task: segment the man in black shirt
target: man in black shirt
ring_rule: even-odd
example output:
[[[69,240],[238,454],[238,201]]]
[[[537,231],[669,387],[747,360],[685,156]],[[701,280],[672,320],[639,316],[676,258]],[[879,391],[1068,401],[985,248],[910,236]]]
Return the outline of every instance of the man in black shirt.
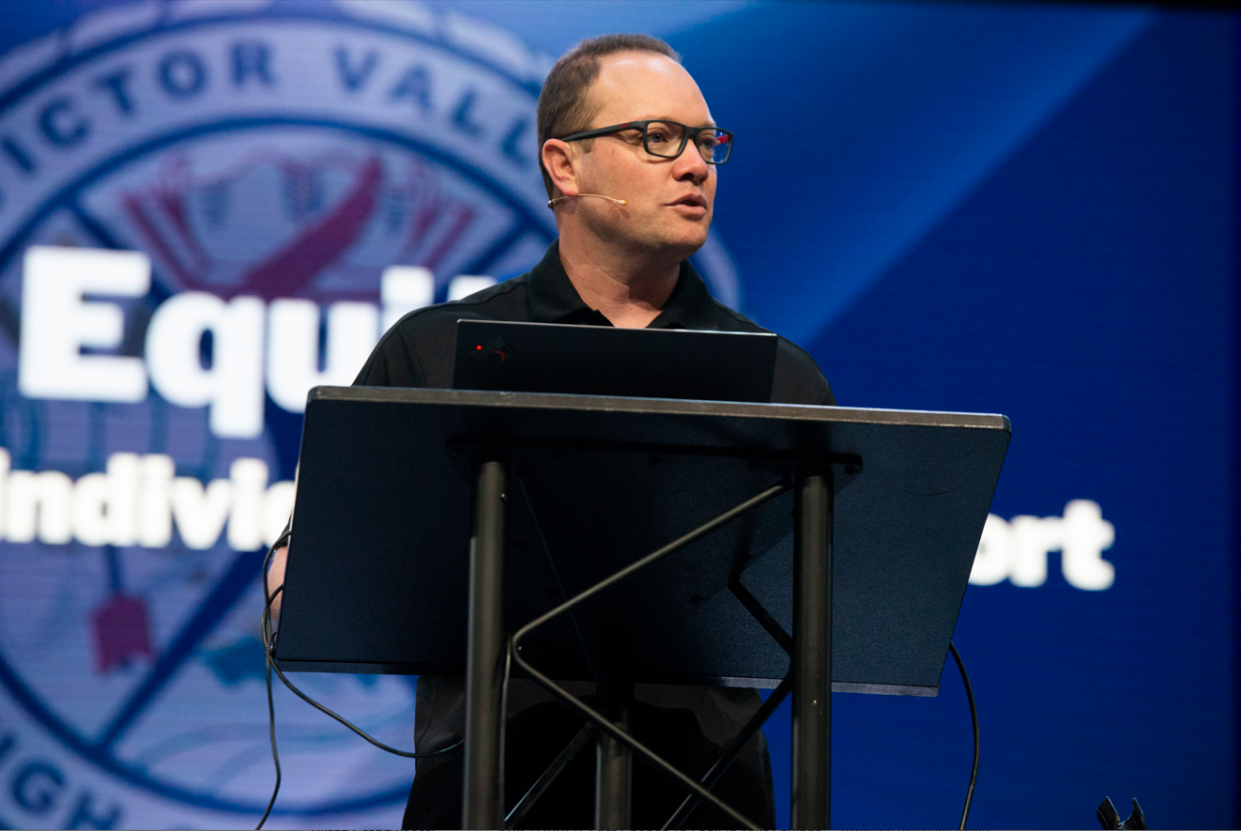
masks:
[[[553,242],[542,261],[529,272],[459,301],[422,309],[406,316],[385,335],[354,383],[368,386],[451,387],[456,321],[467,318],[610,326],[612,321],[584,301],[562,263],[560,244]],[[680,757],[692,773],[701,775],[760,705],[754,690],[639,685],[636,698],[641,706],[635,718],[640,737],[671,758]],[[535,685],[517,678],[510,682],[506,785],[510,807],[568,742],[582,723]],[[686,260],[677,265],[675,285],[647,327],[752,332],[766,331],[711,297],[704,282]],[[420,762],[405,817],[405,827],[450,827],[461,823],[461,756],[448,755]],[[418,681],[416,711],[416,747],[425,753],[458,742],[464,731],[464,679],[422,676]],[[593,754],[585,753],[543,798],[524,824],[534,827],[588,827],[592,821]],[[771,825],[774,821],[766,747],[761,738],[750,743],[730,778],[715,790],[746,815]],[[833,405],[831,390],[810,355],[781,337],[778,345],[772,395],[772,402]],[[663,824],[684,795],[638,765],[634,790],[634,827]],[[728,819],[704,805],[694,818],[695,825],[719,825]],[[576,694],[589,694],[593,685],[570,685]]]
[[[450,387],[456,320],[466,318],[612,326],[762,332],[758,325],[714,300],[687,259],[704,244],[712,217],[718,165],[727,159],[733,135],[717,128],[698,87],[666,43],[643,35],[611,35],[584,42],[562,57],[548,75],[538,105],[540,164],[560,236],[532,271],[461,300],[412,312],[385,334],[354,383],[373,386]],[[633,726],[640,739],[692,776],[701,776],[761,704],[755,690],[638,684]],[[506,750],[506,802],[511,807],[579,729],[582,722],[534,684],[515,678],[510,684]],[[460,827],[462,813],[462,767],[459,753],[419,761],[404,820],[405,828]],[[456,743],[464,732],[464,679],[422,676],[417,687],[415,742],[420,753]],[[526,817],[526,826],[589,827],[593,821],[593,754],[581,754]],[[738,810],[770,828],[774,823],[774,805],[766,744],[757,735],[714,790]],[[782,337],[778,344],[772,402],[834,405],[831,390],[811,356]],[[633,827],[661,826],[685,795],[639,763],[634,769]],[[705,804],[693,816],[694,825],[722,827],[729,819]],[[269,581],[274,587],[283,579],[284,552],[279,551]],[[569,685],[574,694],[590,695],[593,684]]]

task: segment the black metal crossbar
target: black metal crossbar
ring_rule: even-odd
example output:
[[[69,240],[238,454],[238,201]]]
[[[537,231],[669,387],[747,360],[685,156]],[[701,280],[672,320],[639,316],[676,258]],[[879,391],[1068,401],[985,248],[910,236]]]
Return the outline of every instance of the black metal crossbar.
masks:
[[[791,485],[786,482],[771,487],[725,512],[573,597],[518,630],[510,639],[509,650],[513,661],[526,675],[599,729],[626,746],[664,775],[723,812],[736,822],[748,828],[757,829],[757,825],[718,798],[700,783],[684,774],[596,711],[559,686],[524,660],[520,654],[522,640],[561,616],[571,612],[647,570],[670,555],[791,489]]]
[[[513,635],[512,640],[515,649],[520,649],[520,641],[559,617],[573,611],[653,566],[666,557],[791,489],[792,485],[785,481],[767,489],[694,529],[688,533],[583,591],[522,627]]]
[[[533,807],[538,800],[580,752],[594,739],[597,732],[596,726],[588,722],[580,730],[533,785],[526,792],[505,818],[505,828],[514,828]]]
[[[793,646],[793,639],[784,629],[741,582],[738,575],[734,574],[730,579],[728,586],[731,592],[787,654],[792,654]]]
[[[736,759],[749,741],[762,727],[789,694],[792,686],[791,678],[785,678],[731,742],[722,755],[700,781],[704,788],[711,789]],[[689,794],[670,818],[662,827],[661,831],[667,831],[674,828],[679,829],[701,801],[695,794]]]
[[[710,789],[728,769],[747,743],[762,727],[791,691],[791,677],[786,677],[772,694],[725,749],[721,757],[701,779],[703,786]],[[740,581],[739,572],[730,576],[729,589],[748,611],[790,656],[793,644],[791,637],[766,609]],[[691,794],[686,797],[678,808],[664,825],[661,831],[680,827],[701,801]]]
[[[747,743],[761,728],[790,693],[792,683],[791,676],[785,678],[738,734],[724,751],[721,757],[701,779],[701,784],[709,790],[728,769]],[[747,610],[791,657],[793,645],[792,638],[750,591],[741,583],[739,573],[735,573],[730,577],[729,589]],[[660,831],[681,827],[700,801],[693,793],[686,797],[678,808],[664,825]]]

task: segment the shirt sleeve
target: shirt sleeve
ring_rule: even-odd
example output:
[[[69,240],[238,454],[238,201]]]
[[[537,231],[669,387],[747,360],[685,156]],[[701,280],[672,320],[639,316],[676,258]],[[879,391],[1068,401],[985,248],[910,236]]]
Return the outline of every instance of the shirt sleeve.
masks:
[[[413,321],[408,317],[403,319],[385,334],[373,351],[353,382],[356,386],[425,387],[425,376],[420,363],[413,333]]]
[[[823,386],[823,390],[821,394],[819,404],[825,406],[836,406],[836,400],[828,382],[824,378]]]
[[[803,349],[782,337],[779,341],[771,399],[772,403],[833,406],[836,402],[830,386],[812,356]]]

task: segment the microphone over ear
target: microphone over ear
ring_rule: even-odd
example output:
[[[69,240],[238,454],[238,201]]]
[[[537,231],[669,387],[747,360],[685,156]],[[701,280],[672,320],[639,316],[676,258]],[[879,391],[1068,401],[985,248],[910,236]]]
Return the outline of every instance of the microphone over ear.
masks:
[[[599,194],[583,193],[575,195],[557,197],[548,201],[547,207],[552,208],[557,204],[566,201],[582,197],[593,197],[602,198],[623,206],[628,205],[627,200],[615,198]]]

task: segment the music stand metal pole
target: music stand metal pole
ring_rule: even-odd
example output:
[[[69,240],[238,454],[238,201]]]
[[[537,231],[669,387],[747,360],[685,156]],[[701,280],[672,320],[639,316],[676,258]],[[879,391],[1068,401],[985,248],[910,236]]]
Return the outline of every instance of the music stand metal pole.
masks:
[[[831,633],[832,617],[831,601],[833,492],[830,471],[799,474],[795,482],[793,605],[793,652],[791,825],[793,829],[824,829],[830,826]]]
[[[597,741],[595,820],[595,829],[611,831],[632,828],[632,754],[628,747],[602,732]],[[622,691],[612,703],[609,714],[614,723],[627,732],[632,732],[632,684],[627,691]]]
[[[504,827],[504,721],[502,689],[507,642],[504,627],[504,548],[506,481],[506,467],[499,459],[483,457],[475,466],[473,481],[473,530],[470,546],[468,630],[464,758],[463,825],[464,829],[498,829]]]

